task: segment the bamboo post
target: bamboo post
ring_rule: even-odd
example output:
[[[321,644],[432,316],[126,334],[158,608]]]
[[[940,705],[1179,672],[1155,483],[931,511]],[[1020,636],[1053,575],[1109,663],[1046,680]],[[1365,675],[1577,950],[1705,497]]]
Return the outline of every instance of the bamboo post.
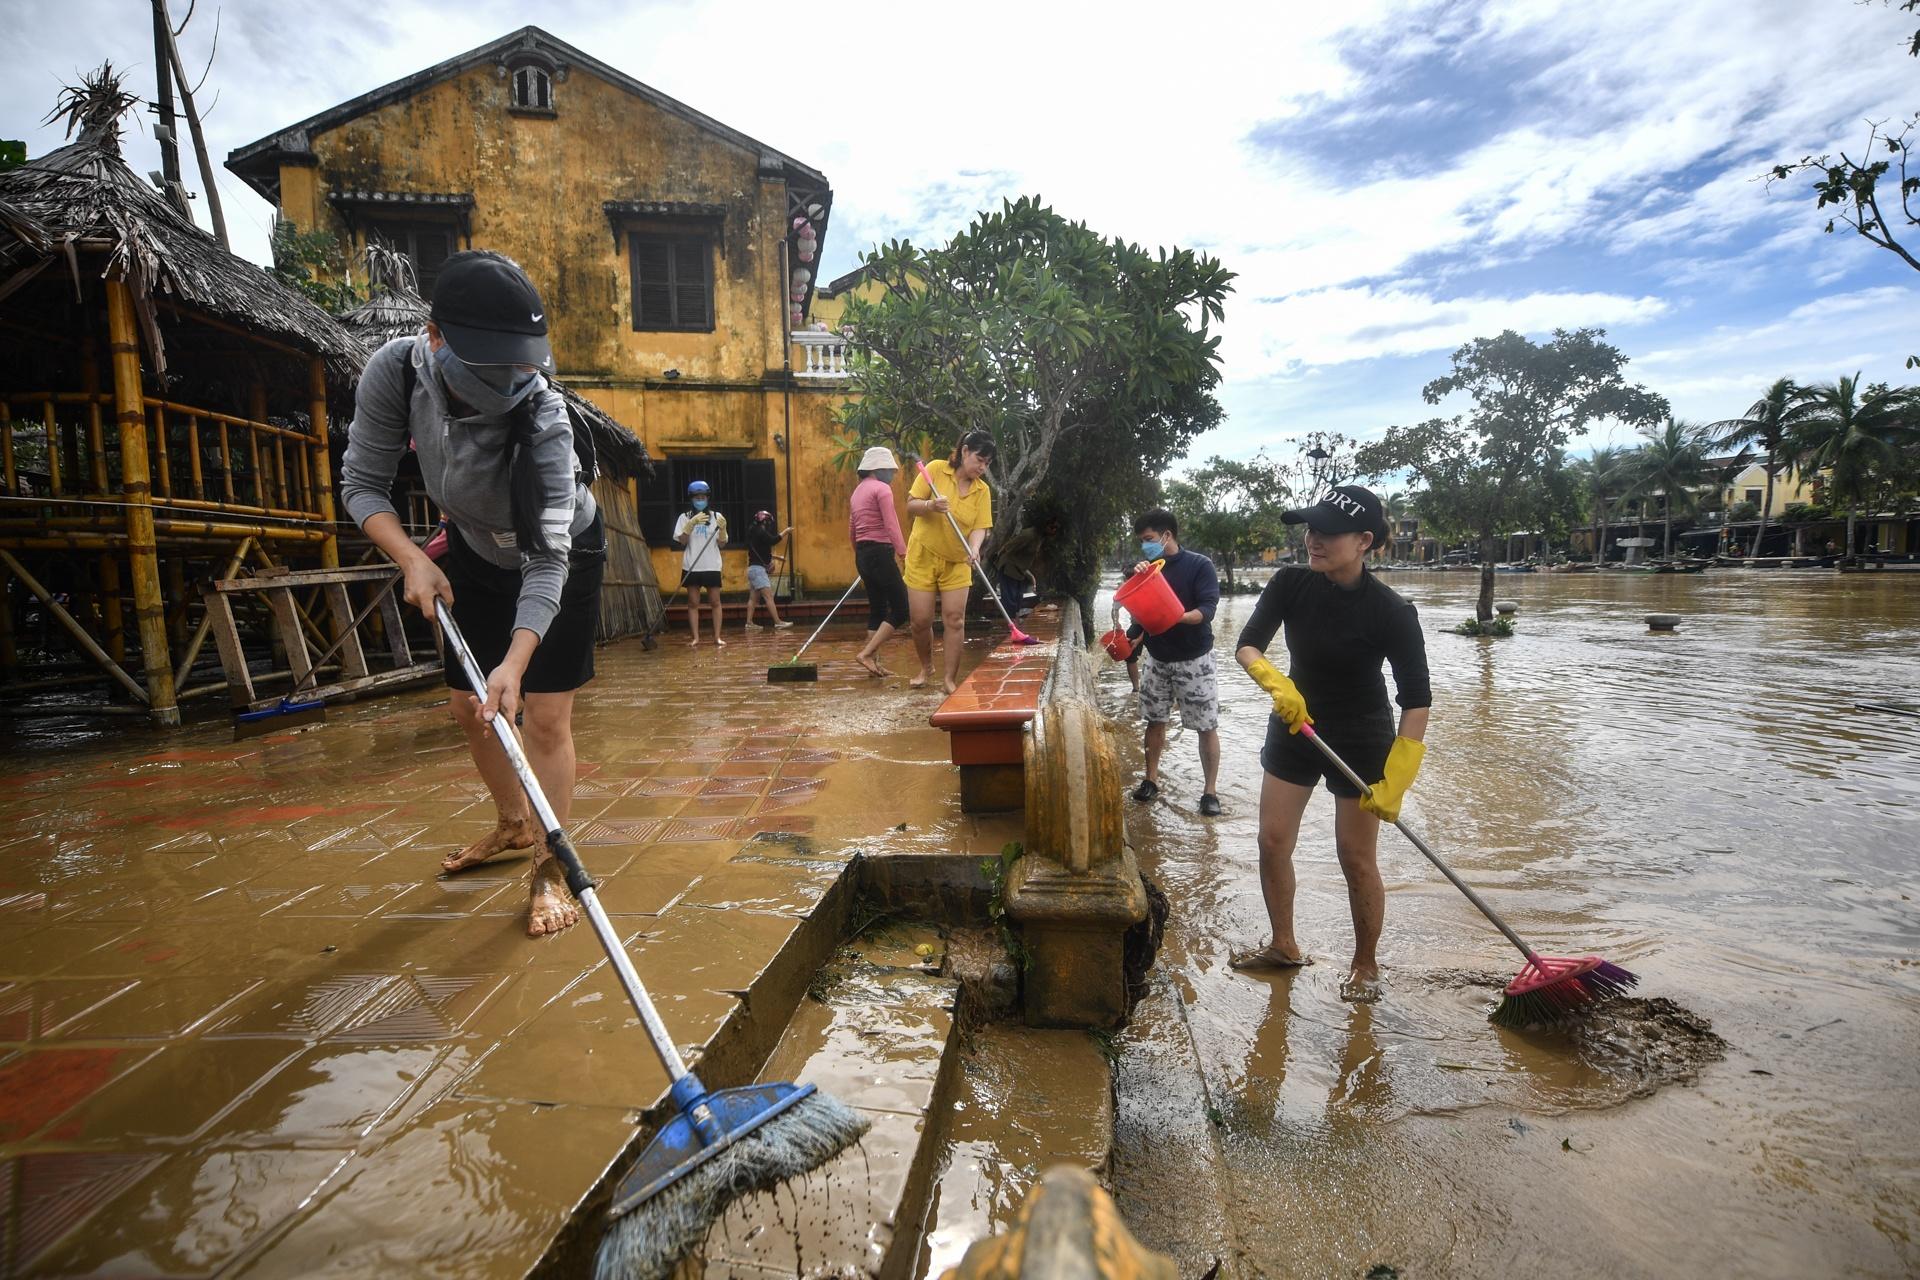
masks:
[[[317,355],[309,360],[309,389],[311,424],[313,429],[312,460],[312,476],[317,503],[316,510],[327,531],[327,535],[321,546],[321,565],[327,569],[340,566],[336,524],[337,517],[331,480],[327,432],[327,410],[325,366],[323,358]]]
[[[43,403],[43,433],[45,442],[50,493],[57,496],[62,493],[61,442],[57,421],[57,408],[54,402],[50,399]]]
[[[125,663],[125,625],[118,560],[111,551],[99,556],[98,563],[99,582],[102,601],[102,615],[107,651],[117,663]]]
[[[195,500],[205,500],[205,492],[199,430],[199,420],[197,415],[189,415],[187,429],[190,471],[190,493]]]
[[[287,475],[287,466],[284,444],[284,438],[276,433],[273,437],[273,467],[276,500],[279,510],[289,510]]]
[[[0,401],[0,467],[3,467],[5,491],[8,496],[14,496],[18,494],[14,444],[14,434],[10,406],[4,401]]]
[[[250,424],[247,430],[247,438],[253,491],[254,505],[263,510],[271,506],[261,468],[261,459],[258,432]]]
[[[218,424],[223,498],[226,503],[233,504],[235,500],[230,442],[227,423],[222,419]]]
[[[87,398],[87,432],[93,492],[104,497],[109,494],[109,481],[105,446],[97,342],[90,323],[83,336],[82,386]]]
[[[153,484],[162,497],[172,497],[168,429],[164,405],[155,404],[153,408],[154,451],[149,455]]]
[[[148,465],[140,357],[131,290],[123,279],[106,280],[110,347],[122,466],[122,492],[125,500],[129,563],[146,680],[143,697],[150,702],[153,722],[167,728],[181,724],[164,624]]]
[[[207,606],[188,643],[174,677],[176,688],[184,688],[190,672],[213,626],[214,610]],[[244,562],[253,540],[250,536],[242,539],[220,578],[229,580],[235,576]]]
[[[0,562],[34,594],[48,611],[74,638],[88,655],[128,690],[136,700],[146,704],[149,694],[106,654],[73,616],[55,600],[51,593],[31,575],[9,551],[0,548]],[[174,724],[178,725],[179,715],[176,707],[171,709]],[[161,713],[156,706],[152,711],[157,720]],[[167,694],[171,697],[170,682]]]

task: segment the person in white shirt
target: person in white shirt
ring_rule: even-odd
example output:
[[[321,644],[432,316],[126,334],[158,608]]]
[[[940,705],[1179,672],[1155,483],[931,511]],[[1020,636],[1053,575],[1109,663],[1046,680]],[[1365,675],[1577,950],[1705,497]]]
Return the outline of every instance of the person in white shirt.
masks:
[[[688,593],[688,613],[693,647],[700,643],[700,607],[703,588],[711,601],[713,639],[716,646],[724,647],[723,626],[723,608],[721,598],[722,562],[721,549],[727,544],[727,525],[724,515],[709,510],[710,488],[706,481],[696,480],[688,485],[689,509],[678,516],[672,537],[673,544],[683,548],[683,583]]]

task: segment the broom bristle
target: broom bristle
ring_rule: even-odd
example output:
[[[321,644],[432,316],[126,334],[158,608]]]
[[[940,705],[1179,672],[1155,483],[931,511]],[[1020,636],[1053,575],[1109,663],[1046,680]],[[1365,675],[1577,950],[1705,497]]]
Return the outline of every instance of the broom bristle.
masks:
[[[1550,981],[1517,994],[1508,989],[1489,1018],[1495,1025],[1515,1029],[1559,1023],[1571,1019],[1600,1001],[1620,996],[1638,982],[1637,974],[1603,960],[1592,968],[1556,981]]]
[[[613,1222],[601,1242],[596,1260],[596,1280],[654,1280],[668,1275],[680,1260],[697,1245],[734,1200],[773,1187],[821,1166],[862,1137],[871,1123],[842,1101],[817,1092],[743,1138],[652,1198]]]

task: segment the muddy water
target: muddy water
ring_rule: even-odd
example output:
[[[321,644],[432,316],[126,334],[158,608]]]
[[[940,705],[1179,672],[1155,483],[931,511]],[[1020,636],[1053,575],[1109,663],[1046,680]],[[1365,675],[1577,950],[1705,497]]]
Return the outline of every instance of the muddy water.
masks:
[[[1265,937],[1253,846],[1266,700],[1231,664],[1231,646],[1254,598],[1223,601],[1216,627],[1222,666],[1225,818],[1201,821],[1192,735],[1174,735],[1163,802],[1133,813],[1131,832],[1175,908],[1158,985],[1127,1038],[1120,1076],[1118,1192],[1135,1229],[1197,1274],[1218,1257],[1224,1275],[1480,1275],[1522,1270],[1611,1277],[1684,1273],[1906,1275],[1920,1266],[1920,720],[1853,710],[1856,699],[1920,701],[1920,580],[1728,571],[1688,577],[1502,576],[1498,594],[1522,604],[1514,639],[1466,639],[1443,630],[1472,611],[1472,574],[1398,574],[1388,580],[1421,607],[1437,695],[1427,761],[1404,815],[1545,952],[1600,952],[1642,974],[1642,999],[1572,1033],[1506,1033],[1483,1018],[1518,957],[1402,838],[1383,831],[1388,994],[1373,1007],[1344,1004],[1336,992],[1352,937],[1324,793],[1309,809],[1298,854],[1300,938],[1319,963],[1296,974],[1251,979],[1226,969],[1228,950]],[[1684,615],[1678,635],[1649,635],[1641,616],[1655,610]],[[1125,703],[1125,679],[1109,667],[1101,683],[1115,705]]]

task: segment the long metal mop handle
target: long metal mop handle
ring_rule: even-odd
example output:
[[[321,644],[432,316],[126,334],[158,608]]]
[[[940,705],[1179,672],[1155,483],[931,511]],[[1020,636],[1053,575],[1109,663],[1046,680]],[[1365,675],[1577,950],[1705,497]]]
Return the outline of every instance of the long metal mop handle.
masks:
[[[1537,963],[1537,955],[1488,903],[1464,881],[1403,821],[1397,818],[1392,823],[1429,861],[1487,917],[1529,961]],[[1371,799],[1372,789],[1314,730],[1311,724],[1303,724],[1299,730],[1367,797]]]
[[[508,716],[496,714],[489,726],[502,747],[545,832],[550,851],[562,863],[569,888],[579,900],[672,1082],[690,1074],[598,899],[596,889],[538,783]],[[473,689],[483,697],[487,681],[444,601],[436,598],[434,607],[448,645],[456,655]]]
[[[944,512],[967,555],[970,566],[984,577],[985,572],[951,510]],[[993,600],[1010,629],[1016,633],[1020,630],[1014,622],[991,579],[984,579],[984,585],[987,593]],[[934,497],[942,497],[930,474],[921,460],[915,457],[915,463]]]
[[[857,576],[819,625],[790,660],[788,666],[797,663],[799,659],[824,630],[840,608],[851,595],[855,587],[862,581]]]

